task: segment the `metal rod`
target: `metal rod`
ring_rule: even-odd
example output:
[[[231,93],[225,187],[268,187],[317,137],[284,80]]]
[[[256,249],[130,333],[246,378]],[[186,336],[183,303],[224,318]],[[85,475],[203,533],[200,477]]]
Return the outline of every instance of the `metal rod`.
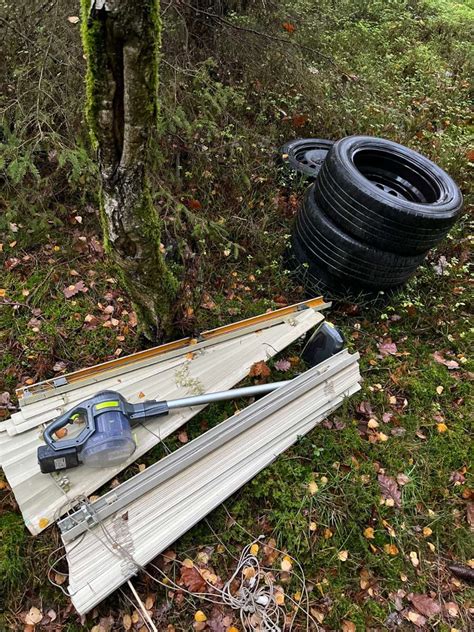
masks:
[[[173,410],[177,408],[202,405],[222,401],[230,400],[245,397],[251,397],[255,395],[266,394],[288,384],[290,380],[239,388],[194,396],[178,399],[171,400],[167,401],[168,409]]]

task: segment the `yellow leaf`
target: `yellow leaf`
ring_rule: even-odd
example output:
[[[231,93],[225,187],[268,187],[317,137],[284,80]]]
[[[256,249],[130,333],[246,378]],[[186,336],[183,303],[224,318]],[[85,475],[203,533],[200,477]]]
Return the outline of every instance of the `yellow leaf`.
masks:
[[[393,544],[385,544],[384,547],[384,551],[390,555],[393,556],[397,555],[399,552],[398,548]]]
[[[326,528],[324,532],[324,538],[327,539],[331,539],[329,538],[333,537],[333,532],[328,528]]]
[[[193,568],[194,564],[192,560],[188,558],[187,558],[183,561],[182,565],[187,568]]]
[[[432,529],[428,527],[424,527],[423,530],[423,535],[424,537],[428,537],[432,535]]]
[[[281,569],[286,572],[287,572],[291,571],[292,567],[292,562],[290,557],[289,556],[285,556],[281,562]]]
[[[406,574],[402,573],[400,573],[400,578],[402,582],[407,582],[408,580],[408,576]]]
[[[377,435],[378,440],[382,442],[384,442],[388,441],[389,437],[385,433],[381,432],[380,431]]]
[[[440,385],[441,386],[436,387],[436,391],[438,395],[441,395],[443,393],[444,389],[444,387]]]
[[[0,288],[0,298],[2,298],[6,296],[6,290],[2,288],[1,290]]]
[[[195,613],[194,617],[196,622],[203,622],[207,621],[207,616],[200,610],[199,610]]]
[[[310,531],[314,531],[313,532],[317,530],[317,523],[313,521],[311,521],[309,527]]]
[[[436,549],[434,544],[430,542],[427,543],[430,550],[430,551],[434,553]]]
[[[41,518],[39,521],[39,528],[42,529],[46,528],[46,527],[49,523],[49,519],[47,518]]]
[[[367,527],[364,531],[364,536],[368,539],[374,539],[374,529],[371,527]]]
[[[283,605],[285,601],[285,594],[282,588],[276,585],[275,590],[275,600],[278,605]]]
[[[447,425],[444,423],[442,422],[437,424],[437,429],[439,433],[443,433],[447,431],[448,429]]]
[[[419,559],[417,554],[415,551],[411,551],[409,554],[410,559],[412,564],[415,568],[419,566]]]
[[[373,429],[374,429],[380,426],[376,419],[371,418],[368,422],[368,428]]]
[[[298,602],[300,601],[302,596],[301,593],[302,592],[296,592],[293,596],[294,600]]]
[[[258,554],[259,550],[259,545],[255,543],[251,546],[250,550],[250,554],[254,556],[255,556]]]
[[[124,629],[128,631],[129,630],[132,628],[132,624],[133,625],[131,616],[129,614],[125,614],[123,617],[122,622]]]
[[[328,478],[326,476],[322,476],[320,479],[320,483],[323,485],[326,485],[328,482]]]
[[[347,550],[341,550],[338,554],[338,558],[340,561],[345,562],[348,558],[349,553],[348,552]]]
[[[227,632],[239,632],[239,630],[234,626],[232,626],[227,628]]]
[[[312,495],[316,493],[318,490],[318,486],[315,481],[311,481],[308,485],[308,490]]]

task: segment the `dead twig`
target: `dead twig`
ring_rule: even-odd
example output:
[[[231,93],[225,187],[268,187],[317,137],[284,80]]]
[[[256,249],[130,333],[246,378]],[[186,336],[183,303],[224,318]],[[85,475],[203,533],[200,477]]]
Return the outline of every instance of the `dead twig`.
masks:
[[[347,79],[354,81],[354,77],[346,73],[335,61],[332,57],[318,50],[295,41],[292,41],[286,38],[266,33],[250,27],[245,27],[234,23],[218,15],[187,3],[182,3],[189,8],[199,14],[207,16],[226,27],[245,32],[273,41],[286,44],[311,53],[325,60],[331,65],[343,76]]]

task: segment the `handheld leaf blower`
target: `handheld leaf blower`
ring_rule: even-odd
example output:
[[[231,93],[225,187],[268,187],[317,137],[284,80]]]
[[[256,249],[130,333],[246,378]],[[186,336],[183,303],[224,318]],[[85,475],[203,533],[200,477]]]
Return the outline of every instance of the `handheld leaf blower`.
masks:
[[[71,468],[84,464],[93,467],[112,467],[130,458],[136,447],[132,432],[133,423],[149,418],[168,414],[170,410],[186,407],[203,405],[215,402],[266,394],[288,383],[286,380],[272,383],[240,388],[166,401],[151,400],[133,404],[129,402],[118,392],[110,390],[102,391],[55,419],[44,431],[45,445],[38,448],[37,455],[41,472],[48,473]],[[303,359],[313,367],[342,349],[344,344],[343,337],[337,329],[324,323],[310,338],[303,352]],[[61,439],[54,435],[69,424],[76,422],[79,418],[85,422],[84,428],[74,437]]]

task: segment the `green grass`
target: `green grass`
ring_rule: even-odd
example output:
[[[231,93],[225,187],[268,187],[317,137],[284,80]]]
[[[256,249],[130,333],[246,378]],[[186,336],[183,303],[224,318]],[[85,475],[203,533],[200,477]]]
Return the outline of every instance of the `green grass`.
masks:
[[[164,17],[164,54],[171,66],[162,65],[163,139],[153,180],[156,204],[167,218],[164,240],[187,270],[175,326],[176,338],[262,312],[282,300],[299,301],[303,295],[280,263],[303,186],[289,188],[287,177],[274,165],[275,150],[286,140],[300,136],[335,138],[354,133],[382,135],[416,148],[450,171],[469,201],[471,165],[468,159],[473,127],[468,115],[473,13],[470,2],[351,0],[299,0],[280,3],[263,16],[258,10],[233,19],[238,24],[287,38],[318,51],[313,53],[231,29],[215,35],[215,51],[199,48],[190,67],[182,61],[183,26],[178,15],[169,10]],[[173,545],[179,559],[193,557],[205,546],[212,548],[210,563],[225,580],[235,563],[223,545],[236,555],[252,534],[265,534],[302,563],[310,589],[311,607],[324,615],[324,629],[339,630],[343,619],[352,621],[359,630],[387,628],[387,617],[395,610],[395,591],[429,593],[458,604],[461,616],[451,619],[445,612],[431,621],[439,630],[468,629],[468,610],[474,596],[466,584],[455,582],[445,566],[450,562],[465,563],[474,557],[473,539],[466,518],[466,503],[472,493],[472,399],[470,383],[473,330],[469,312],[468,214],[403,291],[383,304],[334,304],[328,318],[343,329],[349,348],[360,352],[363,389],[331,418],[339,428],[319,426]],[[108,260],[92,246],[94,236],[100,240],[94,161],[77,138],[87,137],[79,123],[82,104],[64,77],[64,106],[76,126],[52,134],[47,126],[39,147],[21,114],[36,109],[27,91],[17,90],[18,104],[9,107],[7,122],[15,131],[0,138],[5,167],[0,230],[3,244],[0,319],[0,390],[12,394],[18,386],[59,374],[52,367],[62,361],[67,371],[140,349],[143,342],[129,321],[133,307]],[[47,582],[48,556],[58,545],[58,533],[48,530],[36,539],[27,536],[9,488],[0,485],[0,580],[4,611],[0,629],[23,629],[22,614],[32,606],[58,610],[58,630],[84,629],[78,617],[66,608],[69,600]],[[189,632],[195,608],[209,609],[197,599],[178,601],[159,588],[154,612],[161,625]],[[378,473],[406,475],[401,508],[381,504]],[[129,605],[118,592],[86,618],[89,629],[111,615],[118,630]],[[187,426],[190,439],[234,412],[235,403],[209,407]],[[370,441],[359,405],[368,401],[386,441]],[[79,47],[78,33],[71,29],[59,33],[52,46]],[[381,358],[377,345],[387,337],[397,344],[398,355]],[[66,299],[63,289],[82,279],[89,290]],[[454,372],[434,360],[435,351],[459,362]],[[156,591],[142,575],[135,582],[142,595]],[[113,306],[118,323],[104,328],[106,306]],[[55,74],[44,73],[48,93],[56,94]],[[148,465],[164,455],[158,446],[142,460]],[[362,570],[371,576],[371,594],[359,584]],[[442,276],[433,267],[443,255],[449,263]],[[43,55],[48,40],[41,31],[35,41]],[[456,486],[452,473],[460,471],[467,480]],[[288,21],[297,27],[291,36],[280,25]],[[409,553],[416,552],[421,564],[415,569]],[[179,448],[178,437],[169,437],[169,448]],[[315,495],[307,490],[312,479],[319,485]],[[374,528],[374,540],[364,536],[366,527]],[[338,560],[340,550],[348,550],[347,562]],[[386,545],[396,545],[396,555],[387,554]],[[282,356],[298,355],[297,344]],[[190,200],[197,200],[202,208],[190,210]],[[284,588],[289,594],[297,588],[292,581]],[[93,327],[86,324],[90,315],[98,320]],[[64,6],[64,24],[72,11]],[[272,378],[283,379],[273,367]],[[137,473],[134,465],[123,476]],[[318,53],[331,57],[337,68]],[[302,617],[296,629],[305,629]]]

